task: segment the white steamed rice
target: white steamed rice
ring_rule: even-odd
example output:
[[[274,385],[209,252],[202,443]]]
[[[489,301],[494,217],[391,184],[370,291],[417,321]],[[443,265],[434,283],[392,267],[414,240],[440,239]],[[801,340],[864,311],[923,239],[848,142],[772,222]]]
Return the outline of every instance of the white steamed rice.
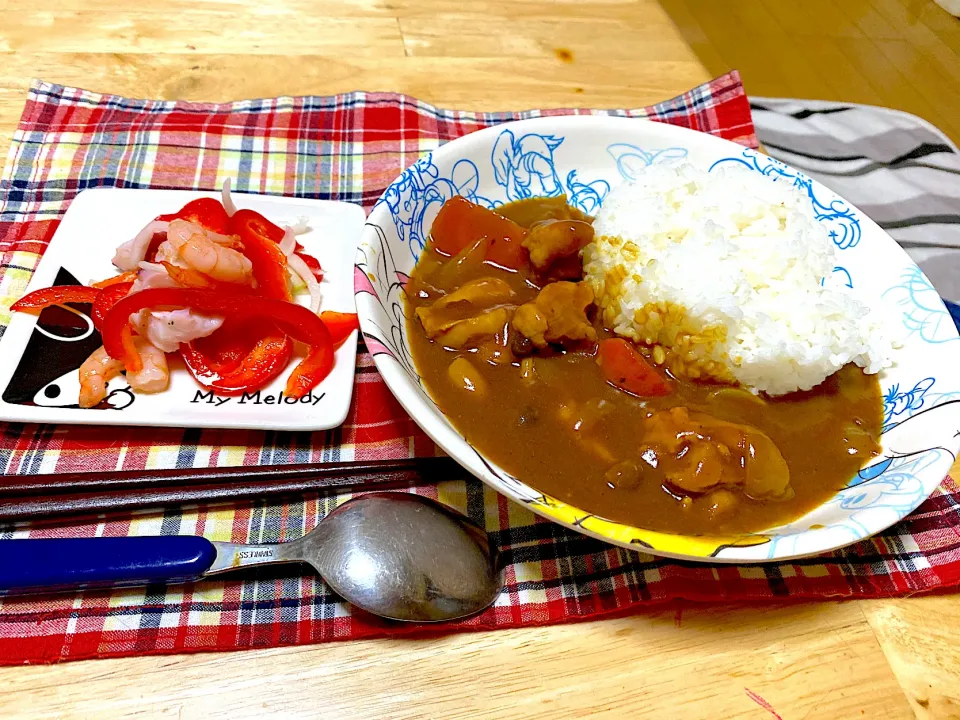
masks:
[[[687,164],[677,166],[653,165],[635,182],[619,186],[609,194],[595,220],[596,240],[584,250],[584,272],[594,289],[605,323],[617,333],[643,344],[654,360],[690,377],[711,377],[775,395],[813,388],[850,361],[872,374],[889,365],[893,340],[881,315],[857,299],[835,271],[837,250],[823,226],[815,218],[808,197],[786,182],[774,182],[748,169],[730,168],[707,173]]]

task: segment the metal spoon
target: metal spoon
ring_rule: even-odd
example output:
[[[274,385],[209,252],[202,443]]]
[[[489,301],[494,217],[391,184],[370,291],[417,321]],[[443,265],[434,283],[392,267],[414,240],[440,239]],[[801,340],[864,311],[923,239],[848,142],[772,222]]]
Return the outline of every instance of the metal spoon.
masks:
[[[335,592],[362,609],[379,616],[402,621],[429,622],[450,620],[477,613],[492,604],[503,587],[503,570],[486,533],[457,512],[427,498],[406,493],[370,493],[348,501],[328,514],[312,531],[292,542],[258,545],[215,542],[193,536],[12,540],[0,541],[0,592],[23,593],[91,587],[191,581],[254,565],[300,562],[310,564]]]

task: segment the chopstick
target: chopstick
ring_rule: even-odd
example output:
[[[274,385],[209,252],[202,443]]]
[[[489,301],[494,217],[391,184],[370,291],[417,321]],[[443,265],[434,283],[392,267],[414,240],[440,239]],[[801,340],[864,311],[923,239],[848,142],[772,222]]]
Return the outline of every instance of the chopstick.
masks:
[[[448,456],[409,459],[273,466],[269,467],[193,468],[171,470],[94,472],[0,477],[0,520],[21,520],[95,514],[191,503],[232,501],[319,492],[323,493],[394,489],[467,477],[469,473]]]

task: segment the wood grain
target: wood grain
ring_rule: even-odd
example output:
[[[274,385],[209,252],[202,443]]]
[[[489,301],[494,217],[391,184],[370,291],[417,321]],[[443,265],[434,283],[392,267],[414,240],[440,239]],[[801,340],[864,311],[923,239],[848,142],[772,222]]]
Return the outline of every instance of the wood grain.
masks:
[[[734,66],[741,70],[748,93],[759,96],[802,97],[883,105],[917,114],[939,127],[956,142],[960,142],[960,22],[929,0],[723,0],[660,0],[663,7],[711,73],[716,74]]]
[[[560,106],[639,106],[672,96],[736,65],[753,95],[813,97],[889,105],[920,114],[960,140],[960,23],[927,0],[537,0],[139,0],[0,0],[0,153],[7,151],[32,77],[128,96],[219,101],[284,94],[326,94],[357,89],[401,91],[442,106],[485,110]],[[396,639],[221,654],[139,658],[0,669],[0,718],[39,718],[288,718],[662,718],[960,718],[960,600],[947,596],[847,603],[824,602],[751,608],[679,604],[625,618],[572,625],[422,639]]]
[[[709,608],[676,604],[662,611],[626,618],[581,624],[415,640],[384,640],[224,654],[114,660],[68,664],[58,668],[19,668],[0,671],[0,680],[21,690],[0,698],[0,712],[7,718],[17,711],[35,719],[73,717],[173,717],[184,720],[214,717],[346,717],[376,720],[424,718],[593,718],[678,717],[709,720],[774,717],[755,700],[761,697],[782,719],[909,718],[912,712],[875,638],[856,603],[824,603],[753,608]]]
[[[892,669],[918,717],[923,718],[960,718],[960,686],[958,668],[957,632],[960,627],[960,603],[955,595],[922,598],[863,602],[862,608],[869,624],[883,648]],[[955,466],[953,473],[955,477],[959,467]]]

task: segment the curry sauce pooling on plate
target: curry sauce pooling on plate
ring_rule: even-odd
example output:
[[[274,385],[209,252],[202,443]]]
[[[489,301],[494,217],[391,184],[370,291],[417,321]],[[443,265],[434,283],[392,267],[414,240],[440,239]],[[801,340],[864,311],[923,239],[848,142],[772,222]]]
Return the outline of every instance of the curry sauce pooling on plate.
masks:
[[[883,401],[877,378],[849,363],[812,390],[770,398],[731,385],[680,374],[671,350],[620,339],[603,326],[590,285],[582,280],[580,250],[593,240],[592,220],[559,198],[535,198],[504,205],[494,213],[457,196],[444,204],[406,289],[408,336],[415,365],[435,402],[467,441],[500,467],[535,488],[601,517],[653,530],[685,534],[732,533],[761,530],[797,518],[831,498],[865,464],[879,453]]]

